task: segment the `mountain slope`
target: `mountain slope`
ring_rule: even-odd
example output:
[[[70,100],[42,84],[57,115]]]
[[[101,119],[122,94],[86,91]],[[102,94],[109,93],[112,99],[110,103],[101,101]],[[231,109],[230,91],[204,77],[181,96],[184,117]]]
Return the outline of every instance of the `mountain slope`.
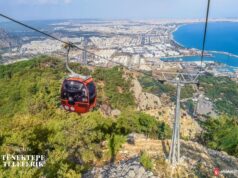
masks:
[[[84,68],[76,64],[71,64],[75,71],[93,76],[97,86],[98,94],[98,106],[94,111],[81,115],[64,111],[60,106],[60,89],[62,81],[67,75],[64,64],[61,59],[45,56],[41,56],[28,61],[21,62],[4,66],[0,64],[0,155],[11,154],[16,155],[41,154],[46,156],[46,162],[43,168],[36,168],[26,167],[22,168],[12,167],[7,169],[2,165],[4,161],[0,160],[0,177],[19,177],[20,171],[22,177],[80,177],[93,170],[103,170],[113,163],[120,162],[121,168],[116,166],[113,173],[120,173],[122,169],[137,163],[142,172],[128,172],[128,176],[144,173],[148,176],[168,177],[171,173],[177,177],[185,177],[190,174],[196,177],[207,177],[212,176],[212,169],[216,166],[226,169],[235,169],[237,165],[237,158],[229,156],[222,152],[211,150],[197,143],[189,141],[181,141],[181,148],[183,159],[178,168],[172,173],[170,165],[164,160],[168,155],[170,143],[173,111],[170,107],[158,106],[160,97],[149,96],[140,90],[138,97],[133,89],[133,81],[130,77],[126,77],[123,69],[119,67],[109,68]],[[237,137],[237,121],[229,119],[214,119],[203,126],[205,132],[201,137],[205,144],[215,149],[226,150],[231,154],[236,155]],[[195,121],[188,117],[182,117],[181,122],[181,136],[185,139],[195,139],[196,134],[200,132],[200,128]],[[112,116],[102,115],[100,104],[115,109],[120,110],[119,114]],[[127,135],[132,133],[139,133],[135,139],[135,145],[127,143]],[[138,107],[141,93],[144,99],[142,107],[149,105],[149,110],[142,112],[145,108]],[[146,101],[154,97],[156,102]]]
[[[2,159],[0,163],[0,177],[18,177],[20,169],[23,177],[78,177],[84,172],[90,169],[96,164],[100,165],[112,161],[120,148],[121,144],[125,142],[125,138],[128,133],[134,132],[143,133],[152,138],[160,138],[162,134],[164,138],[169,138],[172,130],[162,122],[157,121],[155,118],[144,113],[135,110],[134,97],[130,89],[131,86],[130,81],[123,78],[123,70],[117,67],[111,69],[95,68],[91,71],[76,64],[72,64],[74,70],[81,73],[93,75],[96,82],[104,85],[98,85],[98,104],[106,104],[113,108],[120,109],[121,113],[117,118],[103,116],[97,107],[95,111],[80,115],[64,111],[60,106],[60,87],[63,80],[67,73],[61,59],[43,56],[31,60],[8,65],[0,67],[0,153],[1,155],[10,154],[16,155],[27,154],[41,154],[46,156],[46,163],[41,169],[27,167],[21,168],[16,167],[7,169],[3,166]]]

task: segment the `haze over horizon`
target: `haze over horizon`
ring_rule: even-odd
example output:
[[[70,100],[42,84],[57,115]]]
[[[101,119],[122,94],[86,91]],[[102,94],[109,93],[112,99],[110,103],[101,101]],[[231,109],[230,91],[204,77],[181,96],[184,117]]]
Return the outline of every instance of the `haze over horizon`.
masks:
[[[7,0],[9,1],[0,0],[0,13],[22,20],[36,20],[59,19],[146,19],[171,19],[169,18],[178,19],[184,19],[205,18],[206,7],[207,5],[207,0],[159,0],[99,0],[49,0]],[[237,8],[238,4],[238,0],[213,0],[211,3],[211,11],[210,18],[238,18]]]

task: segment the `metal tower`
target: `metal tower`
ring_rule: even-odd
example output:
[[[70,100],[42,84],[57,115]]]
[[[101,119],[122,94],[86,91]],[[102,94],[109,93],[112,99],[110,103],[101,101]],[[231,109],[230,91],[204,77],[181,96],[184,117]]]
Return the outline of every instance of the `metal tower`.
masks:
[[[175,117],[173,127],[173,131],[172,140],[170,148],[169,157],[168,159],[170,163],[174,166],[179,162],[180,158],[180,101],[181,85],[190,84],[197,84],[198,86],[198,78],[200,74],[179,73],[165,72],[157,72],[155,75],[155,76],[158,80],[162,82],[166,82],[174,84],[176,84],[177,88],[176,100]]]
[[[88,40],[85,36],[84,38],[83,45],[84,50],[82,54],[82,63],[83,65],[87,65],[88,61],[87,60],[87,48]]]

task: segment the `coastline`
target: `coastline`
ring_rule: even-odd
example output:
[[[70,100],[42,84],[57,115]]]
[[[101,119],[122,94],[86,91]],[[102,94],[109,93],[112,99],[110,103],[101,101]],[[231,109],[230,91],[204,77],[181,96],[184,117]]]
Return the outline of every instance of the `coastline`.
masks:
[[[174,25],[173,28],[171,28],[168,35],[169,39],[167,42],[173,45],[174,49],[178,51],[182,49],[186,49],[188,52],[189,53],[185,53],[181,52],[178,56],[160,57],[163,58],[176,58],[191,57],[195,56],[193,57],[201,56],[201,49],[193,48],[189,48],[184,45],[176,40],[176,37],[174,33],[179,30],[184,26],[186,25],[190,25],[200,23],[202,24],[204,22],[200,20],[201,21],[190,20],[190,22],[186,22],[176,23],[172,24]],[[209,50],[205,50],[205,57],[209,57],[212,61],[212,57],[215,57],[215,54],[219,54],[226,55],[233,58],[237,58],[238,60],[238,55],[234,54],[224,51]],[[30,60],[26,58],[20,58],[22,59],[17,59],[10,61],[2,62],[1,65],[6,65],[24,60]],[[213,20],[210,22],[231,22],[238,23],[238,18],[237,21],[230,21],[226,19],[226,21],[222,21],[215,19],[217,20]],[[200,60],[199,58],[198,61]],[[216,62],[215,60],[214,62]]]
[[[212,53],[223,54],[229,56],[231,56],[237,58],[238,58],[238,55],[231,53],[223,51],[208,51]]]
[[[174,33],[178,30],[180,30],[178,29],[185,25],[189,25],[187,24],[180,24],[182,25],[178,25],[175,29],[171,31],[170,37],[171,41],[172,41],[179,46],[183,48],[185,48],[188,49],[180,43],[175,40],[174,37]]]
[[[197,51],[201,51],[201,49],[193,48],[188,48],[186,47],[182,44],[175,40],[174,33],[182,27],[186,25],[189,25],[193,23],[203,23],[201,22],[194,22],[190,23],[187,23],[178,25],[171,33],[170,36],[171,41],[180,47],[186,49],[195,49]],[[205,50],[206,53],[212,57],[213,57],[213,54],[219,54],[228,55],[226,56],[237,58],[238,61],[238,55],[224,51],[209,50]],[[163,57],[164,59],[169,58],[187,57],[200,56],[198,55],[185,55],[181,56],[167,57]],[[228,21],[211,21],[214,22],[230,22],[237,23],[238,21],[230,21],[226,20]],[[229,66],[232,67],[234,66]],[[193,62],[195,62],[194,60]],[[214,62],[216,62],[215,60]]]

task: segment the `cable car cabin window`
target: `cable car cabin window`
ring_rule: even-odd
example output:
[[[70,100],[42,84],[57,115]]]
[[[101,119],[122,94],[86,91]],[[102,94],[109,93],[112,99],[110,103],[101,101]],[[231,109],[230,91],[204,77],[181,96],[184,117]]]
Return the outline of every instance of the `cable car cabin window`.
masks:
[[[68,81],[66,80],[63,85],[61,97],[63,99],[65,99],[69,101],[69,104],[74,104],[76,102],[87,102],[87,92],[85,87],[83,83],[76,81]]]
[[[89,92],[89,96],[90,104],[91,104],[95,101],[96,93],[96,88],[94,83],[92,82],[90,82],[87,86]]]

